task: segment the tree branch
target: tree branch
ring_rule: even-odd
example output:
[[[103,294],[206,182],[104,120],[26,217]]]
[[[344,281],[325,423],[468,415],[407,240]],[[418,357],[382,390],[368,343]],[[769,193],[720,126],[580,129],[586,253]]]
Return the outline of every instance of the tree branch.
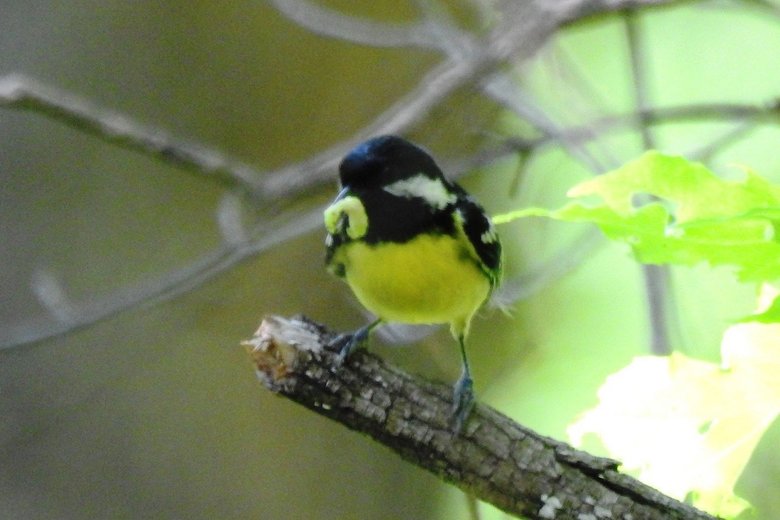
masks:
[[[646,264],[641,264],[641,270],[645,286],[648,316],[650,327],[650,352],[655,355],[669,355],[672,351],[672,342],[670,338],[670,317],[674,315],[670,310],[674,303],[670,283],[670,266]],[[647,55],[643,30],[636,11],[626,10],[623,18],[628,46],[638,119],[637,124],[645,150],[656,149],[656,143],[645,111],[651,106],[648,87]],[[655,200],[652,196],[647,200]]]
[[[529,2],[508,2],[501,6],[500,17],[501,21],[482,38],[473,40],[460,34],[456,37],[450,27],[441,27],[442,33],[452,35],[444,49],[445,59],[426,74],[418,85],[349,139],[337,144],[306,161],[269,173],[264,182],[264,193],[272,197],[280,197],[292,188],[302,191],[331,180],[332,168],[346,151],[358,141],[373,135],[401,132],[420,121],[458,89],[477,84],[488,84],[491,76],[510,65],[525,62],[537,52],[559,28],[589,18],[623,9],[678,4],[683,0],[577,0],[562,2],[537,0]],[[349,32],[349,27],[357,21],[334,10],[323,9],[305,0],[274,0],[274,6],[287,5],[283,13],[296,12],[295,22],[305,17],[302,11],[312,10],[308,19],[321,18],[326,13],[334,18],[342,17],[344,22],[338,25],[345,29],[341,37],[348,40],[360,40],[359,36]],[[394,33],[396,26],[389,26],[390,31]]]
[[[20,74],[0,75],[0,107],[34,112],[63,123],[81,132],[98,137],[106,142],[172,163],[204,177],[214,179],[230,187],[240,188],[253,196],[260,188],[261,172],[248,165],[229,158],[218,151],[176,140],[160,129],[142,125],[120,113],[104,109],[84,99],[62,90],[56,89]]]
[[[301,317],[289,319],[272,316],[265,318],[252,340],[243,342],[254,361],[260,381],[270,390],[375,439],[411,462],[456,485],[463,490],[510,513],[534,519],[560,519],[604,518],[644,520],[713,519],[709,515],[677,501],[617,471],[618,462],[578,451],[566,444],[533,432],[486,406],[478,404],[460,436],[450,431],[451,388],[408,375],[364,350],[357,351],[342,367],[334,365],[335,353],[327,346],[335,335],[322,326]]]
[[[45,270],[34,276],[31,285],[40,302],[49,312],[49,316],[5,324],[0,330],[0,351],[17,347],[78,331],[133,308],[169,300],[194,289],[220,274],[279,244],[319,228],[322,224],[322,213],[320,207],[292,219],[281,217],[268,220],[253,227],[242,241],[229,242],[180,268],[171,270],[158,277],[150,277],[137,284],[117,289],[105,297],[95,296],[81,300],[71,300],[55,275]]]

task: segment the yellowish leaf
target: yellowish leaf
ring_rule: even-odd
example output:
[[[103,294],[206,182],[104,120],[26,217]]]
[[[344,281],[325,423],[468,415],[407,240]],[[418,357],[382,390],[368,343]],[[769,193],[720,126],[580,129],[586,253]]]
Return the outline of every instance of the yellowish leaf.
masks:
[[[750,505],[733,493],[734,486],[762,435],[780,411],[780,324],[744,323],[730,327],[724,335],[721,347],[723,366],[690,358],[678,353],[665,357],[642,356],[634,359],[628,366],[609,377],[599,391],[600,403],[569,427],[568,433],[574,444],[579,446],[586,434],[596,434],[612,456],[623,461],[623,469],[634,473],[643,481],[680,500],[688,499],[699,508],[727,518],[735,516]],[[761,300],[771,302],[777,294],[767,285]]]

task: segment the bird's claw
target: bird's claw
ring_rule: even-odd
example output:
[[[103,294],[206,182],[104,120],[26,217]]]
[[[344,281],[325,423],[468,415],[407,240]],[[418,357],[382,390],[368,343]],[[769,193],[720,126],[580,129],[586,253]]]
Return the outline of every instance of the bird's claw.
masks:
[[[453,410],[452,421],[453,433],[459,434],[474,405],[473,381],[468,374],[463,374],[459,380],[455,383],[453,394]]]
[[[350,333],[340,334],[329,344],[334,350],[338,350],[335,360],[335,364],[338,366],[342,365],[345,360],[352,352],[358,348],[360,342],[355,340],[355,334]]]
[[[342,365],[349,356],[366,342],[372,327],[367,326],[359,329],[353,333],[349,333],[339,334],[330,342],[329,346],[338,351],[334,362],[338,366]]]

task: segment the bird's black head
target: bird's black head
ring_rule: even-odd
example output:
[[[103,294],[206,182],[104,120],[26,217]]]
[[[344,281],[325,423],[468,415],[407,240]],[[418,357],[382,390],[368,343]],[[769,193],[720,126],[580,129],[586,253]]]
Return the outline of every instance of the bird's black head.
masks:
[[[403,138],[393,135],[384,135],[367,140],[353,148],[344,158],[340,164],[339,171],[342,186],[349,186],[355,188],[379,188],[419,174],[423,174],[432,178],[442,178],[442,173],[431,156],[427,152]]]

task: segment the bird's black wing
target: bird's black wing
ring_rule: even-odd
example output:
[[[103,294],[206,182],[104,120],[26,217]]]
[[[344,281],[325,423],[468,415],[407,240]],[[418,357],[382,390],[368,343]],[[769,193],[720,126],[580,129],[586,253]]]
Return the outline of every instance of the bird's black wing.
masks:
[[[490,280],[491,286],[495,288],[499,284],[501,272],[501,243],[493,225],[482,206],[477,203],[474,198],[458,185],[453,182],[452,187],[457,196],[456,208],[462,218],[462,224],[464,232],[474,248],[481,262],[481,266]]]

